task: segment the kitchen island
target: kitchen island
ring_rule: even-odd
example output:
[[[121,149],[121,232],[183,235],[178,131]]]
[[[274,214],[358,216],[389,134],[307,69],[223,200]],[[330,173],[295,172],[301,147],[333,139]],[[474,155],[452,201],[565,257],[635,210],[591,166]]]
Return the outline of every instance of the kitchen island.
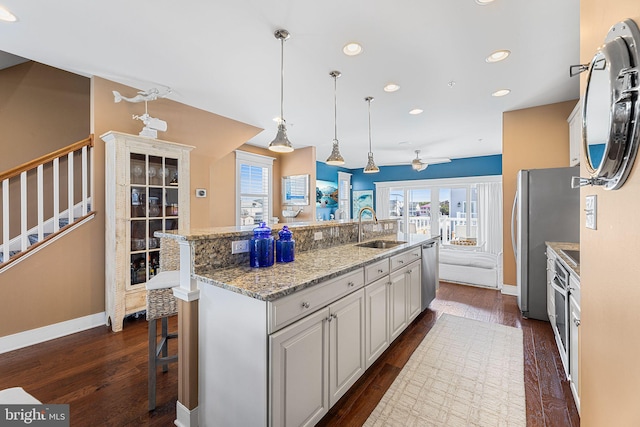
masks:
[[[197,246],[230,248],[230,239],[248,236],[231,234],[222,244],[212,243],[220,234],[193,233],[157,234],[163,239],[173,239],[191,248],[180,252],[191,258],[190,279],[196,282],[199,295],[198,334],[198,425],[263,426],[315,424],[420,312],[421,245],[439,239],[420,235],[398,236],[395,221],[380,221],[378,225],[370,224],[368,238],[406,241],[391,248],[382,249],[357,246],[349,223],[308,225],[308,232],[315,236],[319,229],[328,237],[323,247],[314,239],[304,239],[305,229],[292,227],[298,246],[298,236],[301,243],[294,262],[263,268],[251,268],[241,260],[226,267],[216,263],[217,256],[198,254]]]

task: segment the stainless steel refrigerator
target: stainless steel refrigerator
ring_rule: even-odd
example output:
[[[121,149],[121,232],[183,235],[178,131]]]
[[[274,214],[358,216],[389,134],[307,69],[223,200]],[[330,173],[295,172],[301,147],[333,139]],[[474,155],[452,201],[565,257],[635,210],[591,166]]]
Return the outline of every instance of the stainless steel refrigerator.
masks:
[[[519,170],[517,180],[517,189],[513,205],[511,226],[512,242],[517,268],[517,297],[518,305],[524,317],[548,321],[546,306],[547,302],[546,288],[547,277],[546,268],[546,241],[563,242],[579,242],[579,225],[580,221],[579,190],[571,188],[571,176],[579,176],[579,167],[563,168]]]

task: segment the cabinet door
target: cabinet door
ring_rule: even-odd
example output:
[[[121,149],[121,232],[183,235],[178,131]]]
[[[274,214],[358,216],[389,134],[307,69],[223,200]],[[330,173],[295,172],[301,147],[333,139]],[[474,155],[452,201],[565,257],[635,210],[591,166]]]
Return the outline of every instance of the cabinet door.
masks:
[[[570,386],[579,412],[580,410],[579,375],[579,336],[580,314],[580,308],[573,296],[574,295],[570,295],[570,311],[569,315],[570,329],[569,363],[570,368]]]
[[[555,316],[555,304],[554,291],[551,284],[553,280],[555,273],[555,262],[556,256],[554,252],[548,247],[546,252],[547,256],[547,263],[546,267],[547,279],[547,284],[546,288],[547,296],[547,313],[551,324],[552,330],[555,330],[556,325]]]
[[[570,150],[570,159],[569,166],[574,166],[580,164],[580,152],[582,144],[582,117],[581,102],[578,102],[568,119],[569,124]]]
[[[329,309],[328,307],[306,317],[270,336],[270,358],[271,362],[270,383],[271,405],[271,426],[313,426],[327,413],[329,406],[327,389],[329,360],[328,345],[328,327]]]
[[[407,324],[417,317],[421,310],[421,266],[419,261],[411,264],[408,268],[406,273],[407,287],[407,295],[408,299],[407,303],[408,311],[408,317]]]
[[[367,369],[388,347],[390,342],[389,337],[389,288],[390,282],[389,276],[386,276],[365,287],[366,335],[365,343],[366,353],[366,363]]]
[[[330,341],[329,348],[330,353],[329,362],[329,406],[333,406],[346,391],[350,388],[366,369],[365,358],[365,305],[364,290],[361,289],[330,305],[329,332]]]
[[[389,296],[389,309],[390,329],[389,333],[391,343],[404,330],[407,324],[407,297],[406,274],[406,269],[403,268],[390,275]]]

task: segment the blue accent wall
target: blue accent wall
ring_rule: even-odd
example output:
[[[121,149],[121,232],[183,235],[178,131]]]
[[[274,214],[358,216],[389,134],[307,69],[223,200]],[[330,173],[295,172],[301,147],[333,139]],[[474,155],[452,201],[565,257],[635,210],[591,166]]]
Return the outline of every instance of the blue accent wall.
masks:
[[[316,161],[316,179],[321,180],[333,182],[337,182],[338,171],[342,172],[349,173],[353,174],[353,170],[341,167],[328,165],[326,163]]]
[[[338,171],[352,174],[352,190],[374,190],[374,201],[375,199],[375,187],[374,182],[418,180],[497,175],[502,175],[502,155],[491,155],[475,157],[455,159],[448,163],[430,165],[423,171],[418,172],[413,170],[410,165],[388,166],[380,166],[380,172],[372,174],[363,174],[363,168],[351,169],[328,165],[323,162],[316,162],[316,179],[321,180],[337,182]]]
[[[430,165],[423,171],[418,172],[412,169],[410,165],[388,166],[380,166],[380,172],[372,174],[364,174],[362,168],[352,170],[352,184],[353,190],[362,190],[375,189],[374,182],[416,180],[450,178],[493,175],[502,175],[502,155],[485,156],[455,159],[448,163]]]

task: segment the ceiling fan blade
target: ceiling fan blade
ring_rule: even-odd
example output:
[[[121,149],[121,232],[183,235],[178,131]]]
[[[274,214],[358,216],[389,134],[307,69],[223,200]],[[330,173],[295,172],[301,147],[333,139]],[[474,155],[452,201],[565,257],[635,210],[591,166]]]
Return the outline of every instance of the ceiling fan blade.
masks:
[[[436,164],[447,163],[451,162],[451,159],[447,158],[430,158],[428,159],[421,159],[421,162],[425,164]]]

